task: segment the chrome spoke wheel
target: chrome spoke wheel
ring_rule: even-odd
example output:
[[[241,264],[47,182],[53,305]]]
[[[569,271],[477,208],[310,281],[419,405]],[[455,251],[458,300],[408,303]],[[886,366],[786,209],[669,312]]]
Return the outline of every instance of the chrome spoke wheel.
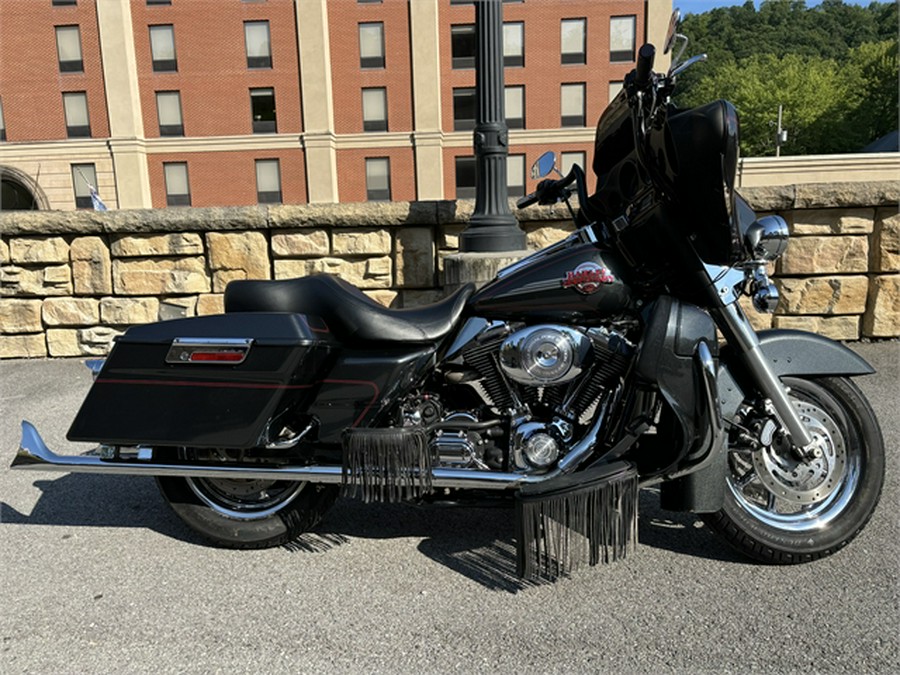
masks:
[[[839,515],[856,489],[859,479],[859,455],[848,456],[845,435],[831,415],[822,407],[809,402],[795,399],[793,403],[818,444],[821,452],[819,457],[806,461],[797,458],[787,444],[775,442],[748,454],[744,452],[734,452],[729,459],[733,474],[728,477],[728,486],[738,505],[758,520],[772,527],[798,532],[822,527]]]
[[[752,558],[769,563],[791,564],[814,560],[834,553],[858,535],[870,518],[879,500],[884,477],[885,454],[882,435],[871,407],[855,384],[850,379],[833,377],[809,378],[784,377],[783,382],[789,389],[789,396],[816,443],[813,458],[802,457],[790,446],[776,421],[765,412],[749,403],[731,439],[723,507],[715,513],[703,514],[705,522],[737,549]]]

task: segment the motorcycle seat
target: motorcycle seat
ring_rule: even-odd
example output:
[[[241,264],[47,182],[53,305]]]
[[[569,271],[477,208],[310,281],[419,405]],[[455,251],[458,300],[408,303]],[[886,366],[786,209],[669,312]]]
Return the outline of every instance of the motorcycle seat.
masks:
[[[285,280],[266,281],[248,280],[232,281],[226,288],[224,302],[226,312],[287,312],[316,316],[322,319],[336,338],[346,342],[407,342],[424,343],[438,341],[449,333],[462,315],[467,301],[475,289],[473,283],[463,286],[447,297],[431,305],[405,309],[389,309],[376,302],[348,282],[329,274],[316,274],[307,277]]]

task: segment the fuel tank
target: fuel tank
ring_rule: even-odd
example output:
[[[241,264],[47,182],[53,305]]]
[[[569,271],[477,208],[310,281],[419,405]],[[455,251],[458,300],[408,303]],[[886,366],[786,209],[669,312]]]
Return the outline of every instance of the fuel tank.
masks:
[[[501,271],[497,278],[478,291],[469,301],[472,314],[489,319],[517,320],[528,322],[540,321],[590,323],[635,309],[633,295],[618,273],[626,264],[615,252],[599,250],[594,244],[584,243],[561,249],[540,252]]]

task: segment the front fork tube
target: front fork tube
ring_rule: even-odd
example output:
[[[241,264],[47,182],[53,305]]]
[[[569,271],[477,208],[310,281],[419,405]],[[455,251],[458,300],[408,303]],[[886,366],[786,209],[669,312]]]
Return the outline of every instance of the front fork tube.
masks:
[[[713,310],[718,324],[729,343],[736,347],[749,373],[762,393],[770,400],[775,413],[790,435],[793,443],[804,456],[808,457],[815,454],[816,442],[787,396],[786,389],[774,372],[769,361],[761,349],[758,337],[737,302],[725,303],[720,302]]]

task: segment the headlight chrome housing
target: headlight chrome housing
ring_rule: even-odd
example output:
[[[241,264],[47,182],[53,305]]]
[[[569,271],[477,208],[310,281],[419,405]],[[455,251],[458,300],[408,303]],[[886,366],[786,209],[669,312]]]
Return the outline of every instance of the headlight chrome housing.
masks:
[[[785,251],[788,243],[789,233],[787,224],[781,216],[769,215],[755,220],[747,229],[745,236],[745,243],[754,261],[772,262],[779,258]]]

